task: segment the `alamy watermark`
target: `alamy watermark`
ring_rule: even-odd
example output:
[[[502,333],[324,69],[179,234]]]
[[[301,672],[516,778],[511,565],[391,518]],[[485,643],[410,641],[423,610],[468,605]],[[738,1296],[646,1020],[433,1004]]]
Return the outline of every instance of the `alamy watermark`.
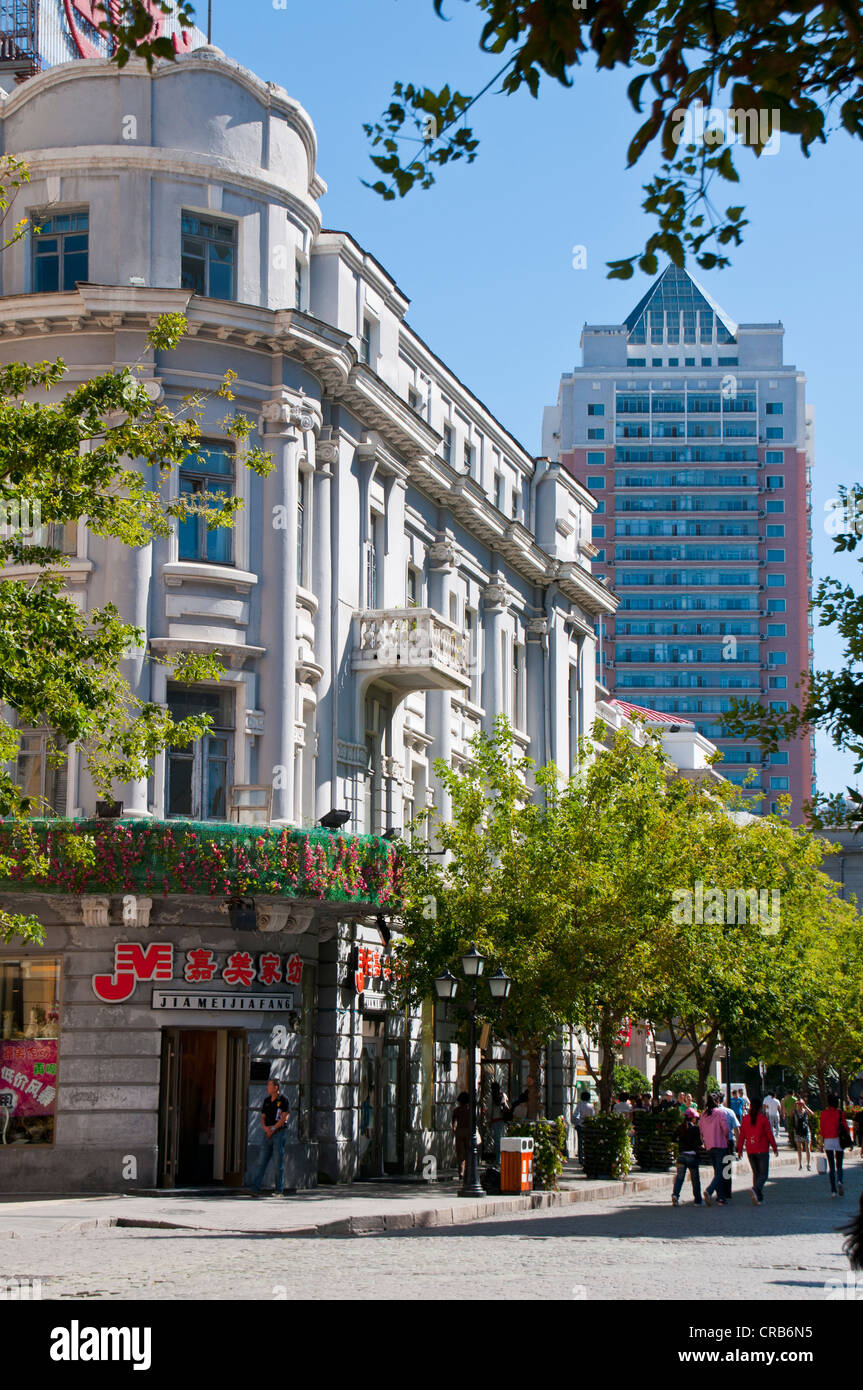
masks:
[[[762,155],[775,155],[780,149],[780,113],[778,109],[737,108],[723,109],[697,103],[687,108],[678,108],[673,114],[674,125],[672,139],[675,145],[704,146],[708,148],[738,144],[759,148]]]
[[[760,924],[762,935],[775,935],[780,931],[780,889],[733,888],[725,890],[711,886],[706,889],[701,880],[696,880],[692,889],[686,888],[674,889],[672,895],[675,901],[672,911],[672,921],[676,924],[724,924],[729,925]]]

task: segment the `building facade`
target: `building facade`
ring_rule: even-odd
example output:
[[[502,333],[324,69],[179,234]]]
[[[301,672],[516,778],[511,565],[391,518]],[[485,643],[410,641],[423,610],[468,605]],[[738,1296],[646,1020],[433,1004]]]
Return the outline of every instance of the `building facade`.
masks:
[[[783,361],[781,324],[736,324],[687,272],[669,265],[622,324],[584,326],[582,366],[562,377],[557,404],[544,412],[543,451],[569,469],[598,499],[593,528],[597,572],[620,597],[617,612],[602,624],[597,650],[599,681],[621,699],[687,718],[724,752],[723,775],[739,784],[753,769],[757,810],[772,810],[781,793],[791,793],[795,821],[813,789],[814,755],[809,739],[786,743],[764,760],[756,741],[727,738],[718,718],[735,696],[785,710],[802,673],[811,669],[811,514],[812,418],[801,370]]]
[[[181,714],[207,712],[214,727],[194,750],[160,755],[147,780],[117,788],[126,826],[199,823],[214,830],[255,813],[270,829],[306,835],[333,808],[347,812],[344,835],[379,838],[433,805],[447,814],[433,760],[465,765],[471,736],[504,712],[524,750],[567,771],[595,715],[595,625],[614,611],[615,599],[591,573],[593,496],[562,462],[532,458],[409,327],[405,295],[377,261],[344,232],[322,230],[314,128],[308,114],[285,93],[205,45],[153,70],[94,59],[57,66],[20,84],[0,105],[2,152],[24,159],[31,173],[12,210],[38,228],[1,258],[0,356],[4,362],[63,357],[69,368],[63,390],[109,368],[139,363],[154,398],[176,408],[190,392],[208,392],[232,369],[235,403],[276,465],[266,479],[251,473],[223,429],[224,401],[206,398],[201,449],[169,483],[168,494],[227,490],[244,501],[235,529],[209,532],[197,519],[182,523],[172,537],[133,551],[91,535],[84,522],[62,534],[68,591],[86,612],[110,600],[147,635],[125,666],[135,693]],[[297,1180],[340,1179],[383,1164],[415,1169],[425,1152],[449,1153],[448,1104],[465,1063],[428,1010],[399,1018],[356,981],[383,946],[371,902],[324,912],[312,894],[269,953],[304,962],[308,1020],[296,1031],[270,1012],[247,1027],[241,1057],[270,1061],[272,1028],[283,1028],[292,1064],[279,1075],[299,1088],[302,1046],[310,1049],[308,1125],[295,1135]],[[116,972],[116,948],[129,943],[119,885],[89,924],[87,892],[41,903],[52,932],[42,953],[0,952],[14,967],[9,1044],[38,1041],[22,1008],[26,960],[44,958],[60,986],[42,1012],[58,1016],[60,1063],[52,1144],[91,1153],[80,1160],[82,1186],[116,1183],[115,1152],[134,1133],[147,1183],[165,1180],[164,1118],[175,1057],[188,1047],[191,1068],[230,1069],[231,1039],[167,1038],[147,1002],[100,1002],[89,982]],[[187,983],[183,954],[222,945],[227,958],[239,945],[209,907],[171,890],[130,943],[173,945],[171,978]],[[59,773],[46,762],[47,730],[21,730],[20,779],[70,824],[94,814],[97,794],[75,749]],[[225,676],[191,691],[172,681],[171,657],[188,650],[221,653]],[[161,313],[185,314],[188,334],[170,354],[148,349],[145,336]],[[258,1069],[237,1083],[251,1088],[242,1131],[252,1150],[264,1080]],[[112,1056],[128,1061],[128,1093],[110,1079]],[[198,1005],[176,1028],[213,1031]],[[103,1163],[95,1159],[102,1125],[118,1140]],[[112,1034],[97,1066],[101,1028]]]

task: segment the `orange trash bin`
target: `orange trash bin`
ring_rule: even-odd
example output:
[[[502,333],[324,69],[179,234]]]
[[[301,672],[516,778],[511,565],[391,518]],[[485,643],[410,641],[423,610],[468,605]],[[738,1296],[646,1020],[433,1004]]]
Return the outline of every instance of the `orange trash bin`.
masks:
[[[529,1137],[504,1137],[501,1141],[501,1178],[500,1187],[501,1193],[523,1193],[532,1191],[533,1183],[533,1160],[534,1140]]]

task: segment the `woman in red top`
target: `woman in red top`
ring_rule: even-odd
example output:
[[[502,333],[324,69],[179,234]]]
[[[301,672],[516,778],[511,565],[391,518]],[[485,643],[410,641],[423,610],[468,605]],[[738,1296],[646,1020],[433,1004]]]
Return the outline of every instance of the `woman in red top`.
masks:
[[[769,1171],[769,1155],[770,1147],[776,1155],[778,1151],[771,1125],[761,1109],[761,1099],[752,1100],[749,1112],[743,1116],[738,1133],[737,1152],[739,1158],[745,1147],[753,1174],[753,1184],[750,1195],[754,1205],[764,1204],[763,1190],[767,1180]]]
[[[819,1113],[820,1129],[824,1150],[828,1164],[831,1192],[833,1197],[844,1195],[843,1178],[843,1151],[839,1132],[848,1136],[846,1146],[850,1146],[851,1136],[844,1114],[839,1108],[839,1096],[832,1092],[828,1096],[827,1107]]]

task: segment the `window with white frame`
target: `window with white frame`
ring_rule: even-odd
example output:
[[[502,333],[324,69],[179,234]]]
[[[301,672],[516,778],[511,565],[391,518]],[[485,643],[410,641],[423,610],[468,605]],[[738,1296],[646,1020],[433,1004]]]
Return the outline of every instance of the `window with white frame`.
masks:
[[[208,497],[232,496],[234,487],[234,455],[232,449],[222,444],[204,444],[184,460],[179,471],[180,496],[198,500],[199,510],[178,523],[179,559],[229,565],[233,563],[233,527],[223,527],[207,530],[207,514],[211,509],[206,505]]]
[[[192,212],[183,212],[181,222],[182,249],[181,260],[181,288],[192,291],[201,296],[227,300],[236,300],[237,223],[204,217]]]
[[[309,500],[311,495],[311,473],[301,467],[298,472],[297,513],[297,582],[300,587],[308,587],[308,564],[309,542],[308,537],[310,518]]]
[[[514,727],[522,730],[525,726],[524,696],[525,692],[525,647],[515,638],[512,644],[512,691],[511,702],[512,720]]]
[[[233,780],[232,773],[234,715],[234,693],[231,689],[213,690],[189,687],[168,682],[167,703],[174,720],[196,715],[209,715],[212,721],[209,732],[189,747],[169,749],[166,758],[166,813],[168,817],[197,820],[227,820],[228,793]]]
[[[47,217],[31,214],[31,226],[38,226],[39,231],[32,236],[33,260],[33,287],[35,293],[66,292],[74,290],[76,282],[86,282],[89,277],[89,216],[86,210],[55,213]]]
[[[470,687],[469,696],[472,703],[479,705],[481,697],[481,677],[479,655],[479,641],[480,637],[477,610],[466,606],[464,617],[464,622],[467,639],[467,652],[469,664]]]
[[[366,607],[370,609],[382,607],[383,591],[384,522],[383,515],[371,510],[370,517],[369,538],[367,546],[366,581]]]
[[[47,730],[26,728],[19,731],[19,747],[14,770],[14,781],[29,804],[25,809],[34,817],[49,815],[63,816],[66,812],[66,759],[59,763],[56,759],[56,744],[54,738]]]

